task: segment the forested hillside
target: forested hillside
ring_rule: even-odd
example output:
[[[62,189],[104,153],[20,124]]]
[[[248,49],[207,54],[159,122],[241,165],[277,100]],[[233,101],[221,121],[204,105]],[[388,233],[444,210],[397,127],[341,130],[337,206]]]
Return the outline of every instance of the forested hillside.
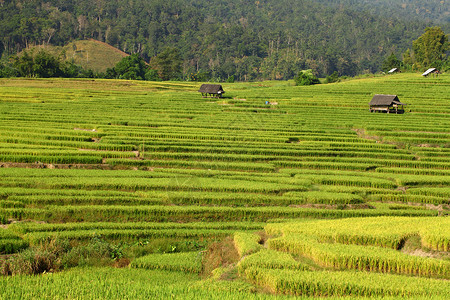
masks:
[[[351,5],[351,8],[372,13],[376,15],[381,15],[393,18],[407,18],[409,19],[414,18],[418,20],[432,21],[441,24],[448,24],[450,21],[450,4],[449,0],[355,0],[317,0],[315,1],[330,5],[339,6],[343,5],[347,6]]]
[[[183,61],[183,74],[208,74],[208,78],[225,79],[232,76],[239,80],[268,79],[291,79],[302,69],[312,69],[319,75],[326,75],[338,71],[340,75],[353,75],[364,72],[374,72],[380,70],[382,61],[393,52],[400,56],[430,23],[398,17],[390,18],[400,6],[403,10],[400,16],[417,15],[424,18],[429,16],[415,13],[417,8],[424,1],[399,1],[389,0],[367,1],[341,0],[340,5],[332,4],[336,1],[300,0],[261,0],[257,1],[235,0],[175,0],[171,1],[155,0],[131,0],[127,1],[111,0],[0,0],[0,54],[12,54],[31,44],[45,44],[63,45],[72,40],[92,38],[112,45],[127,53],[138,53],[147,61],[168,47],[174,47],[180,51]],[[426,5],[434,15],[445,14],[446,1],[427,1]],[[444,16],[437,21],[447,24]]]

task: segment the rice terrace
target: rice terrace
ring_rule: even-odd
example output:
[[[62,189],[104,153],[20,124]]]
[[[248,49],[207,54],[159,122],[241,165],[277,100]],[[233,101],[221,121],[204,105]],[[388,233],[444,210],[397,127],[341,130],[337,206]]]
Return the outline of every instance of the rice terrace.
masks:
[[[1,256],[0,299],[280,299],[296,297],[422,299],[450,299],[450,74],[424,78],[418,72],[382,76],[362,77],[329,84],[294,86],[292,81],[222,83],[224,97],[203,97],[198,91],[202,83],[175,81],[160,82],[92,79],[0,79],[0,248]],[[371,113],[368,105],[375,94],[396,95],[401,103],[406,103],[404,114]]]

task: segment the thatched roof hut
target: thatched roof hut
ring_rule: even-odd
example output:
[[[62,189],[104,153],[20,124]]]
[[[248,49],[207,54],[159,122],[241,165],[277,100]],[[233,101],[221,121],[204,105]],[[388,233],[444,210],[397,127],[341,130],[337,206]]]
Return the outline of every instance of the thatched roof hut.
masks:
[[[202,93],[203,98],[204,97],[208,97],[208,95],[212,97],[221,97],[225,92],[220,84],[202,84],[198,92]]]
[[[370,112],[384,112],[388,113],[393,112],[398,114],[399,113],[403,113],[404,111],[403,106],[407,105],[407,104],[400,102],[400,101],[397,95],[391,95],[375,94],[369,104],[370,108]]]

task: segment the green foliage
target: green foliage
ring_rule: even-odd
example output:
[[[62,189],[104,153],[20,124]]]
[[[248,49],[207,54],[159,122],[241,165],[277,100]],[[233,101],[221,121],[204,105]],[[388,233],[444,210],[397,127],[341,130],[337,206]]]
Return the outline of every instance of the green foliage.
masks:
[[[196,81],[205,82],[210,80],[211,79],[211,75],[209,72],[205,72],[200,70],[198,71],[189,73],[186,79],[188,81]]]
[[[402,62],[398,59],[394,53],[391,54],[391,55],[386,58],[383,62],[382,66],[382,70],[385,72],[387,72],[392,69],[394,68],[398,68],[398,69],[402,66]]]
[[[17,252],[20,250],[28,247],[28,243],[20,238],[20,237],[11,231],[7,229],[4,229],[0,231],[0,254],[9,254]]]
[[[42,241],[6,259],[1,262],[1,275],[38,274],[48,272],[53,272],[77,266],[91,266],[112,265],[115,260],[122,258],[123,254],[123,248],[121,244],[116,245],[108,242],[98,235],[91,235],[90,239],[88,243],[75,246],[71,245],[68,239],[62,238],[55,238]]]
[[[404,66],[412,67],[411,66],[413,65],[414,61],[414,55],[409,48],[402,54],[403,59],[402,61]]]
[[[36,77],[44,78],[57,77],[62,76],[61,68],[61,64],[60,60],[56,57],[43,50],[37,52],[34,58],[33,73]]]
[[[240,273],[245,273],[245,269],[253,267],[259,268],[278,269],[308,270],[308,267],[297,261],[293,258],[291,254],[277,251],[269,249],[259,249],[259,251],[244,258],[239,262],[238,266]]]
[[[150,63],[153,69],[157,70],[159,78],[163,80],[173,80],[180,79],[182,72],[181,68],[182,62],[181,54],[177,48],[171,48],[169,47],[165,49],[155,57],[153,57]]]
[[[67,241],[59,240],[50,241],[52,242],[23,250],[16,255],[8,257],[8,258],[1,261],[1,275],[14,275],[25,274],[30,275],[59,270],[61,266],[61,262],[60,258],[70,249]]]
[[[84,70],[81,66],[77,65],[72,61],[65,61],[61,63],[61,67],[62,71],[64,77],[72,78],[83,77],[90,77],[87,70]]]
[[[337,71],[335,71],[330,75],[326,76],[325,83],[331,83],[338,82],[339,80],[339,75]]]
[[[63,61],[61,55],[57,56],[48,51],[41,49],[35,53],[36,49],[24,50],[22,53],[12,57],[12,61],[11,65],[7,64],[3,66],[3,72],[1,71],[2,67],[0,67],[0,78],[4,73],[3,77],[10,77],[14,76],[46,78],[55,77],[61,77],[78,78],[76,77],[92,78],[96,76],[92,70],[85,70],[71,61]]]
[[[20,76],[25,77],[30,77],[34,75],[33,68],[34,70],[34,61],[33,54],[28,51],[24,50],[21,56],[14,57],[13,61],[13,65],[18,71]]]
[[[69,248],[67,252],[62,254],[60,258],[61,267],[68,268],[79,266],[92,266],[111,265],[113,261],[122,258],[123,254],[123,248],[121,244],[116,245],[106,241],[99,235],[93,234],[88,244],[84,245],[81,245]],[[60,240],[67,240],[63,238],[57,238]]]
[[[159,81],[160,79],[158,75],[158,74],[157,70],[152,69],[148,69],[145,73],[145,80],[150,81]]]
[[[152,254],[135,259],[130,266],[134,268],[152,269],[159,270],[176,271],[180,271],[190,273],[200,273],[202,269],[202,252],[183,252],[179,253],[155,254]]]
[[[120,79],[139,80],[144,80],[146,77],[146,68],[144,60],[137,54],[133,54],[123,58],[115,67],[115,72]]]
[[[15,69],[10,61],[11,60],[4,59],[0,59],[0,78],[7,78],[20,76],[17,70]]]
[[[311,69],[307,70],[304,70],[299,72],[297,76],[294,78],[295,84],[295,85],[300,86],[305,86],[317,84],[320,84],[320,82],[318,78],[314,75]]]
[[[437,67],[441,65],[446,58],[446,53],[450,48],[448,37],[441,28],[436,26],[437,27],[427,27],[424,34],[420,36],[417,40],[413,41],[413,48],[415,61],[417,66],[415,67],[420,68]]]
[[[358,73],[379,71],[382,61],[391,51],[400,52],[405,50],[413,37],[418,36],[429,20],[440,20],[445,26],[445,5],[438,2],[427,2],[426,10],[419,0],[409,1],[402,6],[389,0],[365,1],[356,3],[350,0],[332,1],[300,1],[294,5],[288,0],[269,0],[262,3],[243,3],[239,0],[232,0],[227,6],[221,0],[159,1],[133,0],[133,2],[80,0],[69,4],[62,0],[44,1],[25,1],[13,0],[0,7],[0,18],[4,24],[0,29],[0,36],[5,37],[0,43],[0,51],[8,55],[32,45],[52,44],[61,46],[75,40],[95,39],[113,46],[127,53],[137,53],[148,62],[162,53],[167,46],[179,49],[185,72],[182,77],[187,77],[198,70],[203,70],[215,80],[225,80],[233,75],[237,81],[264,79],[292,79],[302,69],[313,68],[321,77],[337,71],[342,75],[354,75]],[[78,48],[69,53],[79,61],[93,60],[92,55],[88,56]],[[179,78],[179,74],[163,74],[162,68],[157,69],[164,78]],[[111,67],[110,57],[103,57],[104,68]],[[130,74],[126,78],[143,77],[142,75]],[[103,69],[101,64],[95,63],[95,70]],[[412,16],[419,16],[422,21],[412,20]],[[338,34],[330,34],[330,27]]]
[[[226,81],[228,83],[234,83],[235,79],[234,75],[231,75],[233,76],[228,77]]]
[[[237,232],[234,235],[234,243],[240,257],[242,257],[258,251],[262,249],[262,245],[259,243],[261,239],[261,237],[255,233]]]

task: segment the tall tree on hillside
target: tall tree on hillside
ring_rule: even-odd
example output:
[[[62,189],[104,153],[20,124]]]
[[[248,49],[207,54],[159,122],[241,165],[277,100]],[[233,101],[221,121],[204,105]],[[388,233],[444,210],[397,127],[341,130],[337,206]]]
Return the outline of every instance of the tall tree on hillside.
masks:
[[[425,33],[413,42],[413,46],[414,56],[417,64],[419,68],[422,67],[436,66],[441,63],[446,58],[446,53],[450,48],[449,39],[448,37],[441,28],[436,26],[437,27],[429,27],[425,29]]]
[[[61,65],[59,58],[44,50],[40,50],[35,56],[34,59],[33,72],[36,77],[44,78],[57,77],[62,75],[61,69],[60,65]]]
[[[20,77],[32,77],[33,75],[33,67],[34,63],[33,52],[24,50],[22,54],[23,55],[18,55],[14,57],[13,58],[13,66],[18,72]]]
[[[385,73],[386,72],[394,68],[400,68],[402,64],[402,62],[398,59],[394,53],[393,52],[390,56],[385,59],[382,65],[382,69]]]
[[[414,62],[414,57],[412,52],[411,54],[411,50],[409,48],[402,54],[403,60],[403,62],[402,60],[404,66],[411,66]]]
[[[378,71],[384,59],[392,52],[398,53],[411,46],[411,37],[421,36],[426,23],[419,21],[410,21],[381,17],[401,14],[397,0],[358,1],[352,0],[310,0],[306,1],[284,0],[266,0],[257,2],[237,0],[171,0],[132,0],[126,1],[108,0],[12,0],[0,2],[0,56],[18,53],[29,45],[46,44],[62,46],[73,40],[94,38],[108,43],[129,53],[137,53],[147,61],[159,54],[158,71],[167,79],[167,68],[160,65],[159,59],[167,60],[160,55],[168,45],[180,50],[184,68],[179,70],[187,74],[200,72],[209,74],[216,79],[234,76],[238,80],[269,79],[290,79],[302,69],[312,68],[321,76],[337,71],[341,75],[354,75],[362,71]],[[431,10],[431,16],[445,20],[445,5],[437,1],[427,0],[427,11]],[[414,3],[414,9],[408,4],[408,11],[415,13],[416,8],[421,7],[423,0],[407,0]],[[449,25],[443,21],[441,28],[447,32]],[[366,9],[370,8],[389,7],[389,13],[383,9]]]
[[[166,48],[165,50],[152,59],[150,63],[153,68],[158,71],[159,77],[163,80],[170,80],[177,79],[181,76],[181,72],[182,60],[179,50],[175,48]]]
[[[26,77],[30,77],[47,78],[54,77],[67,76],[63,69],[63,65],[61,61],[59,56],[56,56],[49,52],[41,48],[36,54],[33,49],[29,51],[25,50],[19,55],[12,57],[12,66],[16,69],[19,76]]]
[[[320,84],[320,82],[318,78],[314,75],[312,70],[310,69],[306,70],[301,70],[295,78],[294,77],[295,85],[299,86],[308,85]]]
[[[132,55],[125,57],[120,61],[117,64],[114,69],[116,74],[120,79],[139,80],[144,80],[146,71],[146,66],[144,60],[137,54],[132,54]]]

